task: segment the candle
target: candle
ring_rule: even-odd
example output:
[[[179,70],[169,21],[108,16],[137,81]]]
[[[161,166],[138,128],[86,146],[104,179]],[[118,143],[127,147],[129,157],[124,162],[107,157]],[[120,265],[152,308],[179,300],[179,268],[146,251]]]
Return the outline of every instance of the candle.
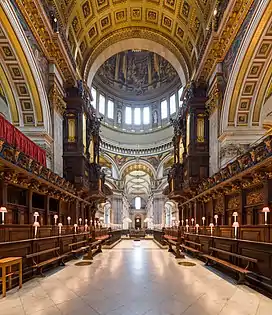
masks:
[[[182,226],[184,225],[184,220],[181,220]]]
[[[89,225],[85,224],[85,233],[88,229],[88,226]]]
[[[82,222],[82,218],[79,218],[79,224],[80,226]]]
[[[57,223],[58,215],[54,215],[55,226]]]
[[[213,231],[214,224],[213,223],[209,223],[211,224],[209,225],[211,229],[211,237],[213,233]]]
[[[69,216],[67,217],[68,225],[70,225],[71,221],[71,217]]]
[[[203,227],[205,224],[205,217],[202,217]]]
[[[192,225],[194,224],[194,218],[191,219]]]
[[[188,234],[189,230],[189,226],[190,225],[186,224],[186,231]]]
[[[88,222],[88,219],[85,219],[85,224],[89,223]]]
[[[214,215],[214,217],[216,225],[217,227],[218,219],[218,215],[216,215],[218,214]]]
[[[61,235],[61,232],[63,224],[61,223],[58,224],[59,230],[59,235]]]
[[[194,225],[196,226],[196,234],[198,234],[199,224]]]
[[[74,225],[74,231],[76,234],[77,230],[77,226],[79,225],[75,224]]]

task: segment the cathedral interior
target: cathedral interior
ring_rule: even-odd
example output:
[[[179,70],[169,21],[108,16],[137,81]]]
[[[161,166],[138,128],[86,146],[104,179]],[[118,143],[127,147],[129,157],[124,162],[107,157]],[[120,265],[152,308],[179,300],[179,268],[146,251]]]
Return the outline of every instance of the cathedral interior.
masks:
[[[272,307],[272,17],[272,1],[266,0],[0,0],[0,295],[1,315],[49,315],[78,313],[93,315],[270,315]]]

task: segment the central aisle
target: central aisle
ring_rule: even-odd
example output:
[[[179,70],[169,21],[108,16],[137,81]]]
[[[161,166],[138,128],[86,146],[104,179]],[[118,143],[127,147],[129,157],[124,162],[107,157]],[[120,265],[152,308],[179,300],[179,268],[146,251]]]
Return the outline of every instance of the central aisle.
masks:
[[[152,240],[143,240],[138,242],[130,240],[124,240],[111,250],[103,250],[103,253],[95,257],[92,265],[81,267],[75,266],[76,261],[71,261],[61,270],[55,270],[45,278],[38,278],[25,283],[22,290],[13,289],[5,299],[0,300],[1,315],[18,315],[22,314],[51,315],[69,314],[88,315],[106,314],[111,315],[199,315],[217,315],[266,315],[271,314],[272,304],[271,300],[244,286],[236,286],[232,281],[227,281],[204,267],[200,261],[192,261],[197,264],[191,268],[178,265],[174,257],[165,250],[160,250]]]

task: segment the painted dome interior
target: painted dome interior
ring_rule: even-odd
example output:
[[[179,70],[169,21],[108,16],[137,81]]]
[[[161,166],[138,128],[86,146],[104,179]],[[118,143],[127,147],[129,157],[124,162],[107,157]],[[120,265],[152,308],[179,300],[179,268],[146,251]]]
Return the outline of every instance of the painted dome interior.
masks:
[[[160,96],[163,92],[176,85],[181,83],[177,72],[168,61],[158,54],[149,51],[139,50],[128,50],[114,55],[105,62],[99,69],[95,76],[94,81],[97,85],[116,96],[130,101],[143,100]]]

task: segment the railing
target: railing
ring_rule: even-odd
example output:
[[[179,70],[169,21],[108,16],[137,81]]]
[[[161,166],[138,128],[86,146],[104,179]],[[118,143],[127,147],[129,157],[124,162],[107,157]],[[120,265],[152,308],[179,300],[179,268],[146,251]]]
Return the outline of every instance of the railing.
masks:
[[[21,151],[31,158],[35,160],[44,166],[46,166],[46,154],[45,150],[44,150],[32,141],[20,131],[10,123],[2,116],[0,114],[0,142],[1,140],[5,142],[6,142],[19,151]]]

